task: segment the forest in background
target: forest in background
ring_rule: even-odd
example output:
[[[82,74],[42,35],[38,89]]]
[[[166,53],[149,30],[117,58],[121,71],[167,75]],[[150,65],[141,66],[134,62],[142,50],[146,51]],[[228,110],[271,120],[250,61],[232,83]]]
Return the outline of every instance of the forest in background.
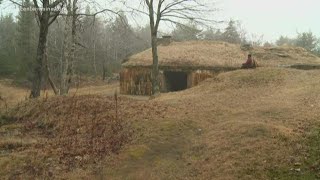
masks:
[[[130,24],[126,14],[122,12],[110,20],[95,16],[82,16],[78,18],[76,24],[78,32],[76,38],[75,57],[73,74],[79,78],[84,77],[91,77],[105,80],[113,76],[120,71],[122,61],[131,55],[142,51],[151,47],[150,28],[148,24],[141,24],[140,26],[134,27]],[[0,20],[0,77],[14,79],[17,84],[29,86],[32,80],[33,67],[35,62],[39,33],[39,29],[34,12],[20,10],[18,16],[14,18],[13,14],[1,15]],[[282,36],[274,43],[267,42],[263,40],[263,35],[254,35],[247,32],[240,22],[232,20],[225,22],[226,27],[222,29],[200,26],[191,20],[187,23],[176,24],[172,31],[161,33],[157,36],[166,35],[171,35],[175,41],[204,40],[223,41],[238,44],[250,44],[254,46],[278,46],[285,45],[302,47],[315,54],[320,55],[319,40],[311,31],[299,33],[293,38]],[[65,33],[66,29],[66,16],[58,16],[49,28],[47,46],[47,57],[48,67],[52,80],[58,85],[63,67],[62,59],[66,49],[64,43],[70,37]],[[24,6],[29,7],[33,7],[31,0],[25,0]],[[90,14],[92,7],[88,6],[85,9],[85,14]]]
[[[319,92],[320,86],[318,66],[319,59],[294,46],[302,47],[316,55],[320,55],[319,40],[312,31],[298,32],[295,37],[281,36],[274,42],[266,42],[262,35],[252,34],[245,29],[240,21],[228,20],[215,25],[199,24],[198,20],[203,18],[197,9],[187,8],[180,14],[181,7],[189,7],[191,2],[205,2],[200,0],[139,0],[144,6],[143,13],[150,15],[150,23],[139,21],[133,26],[131,14],[120,9],[111,12],[114,16],[104,16],[93,6],[77,6],[79,2],[96,2],[92,0],[0,0],[0,2],[23,3],[16,6],[21,8],[17,16],[12,14],[0,14],[0,177],[7,179],[141,179],[184,179],[188,177],[195,179],[319,179],[320,169],[319,155],[320,136],[319,119],[320,99]],[[171,35],[174,41],[222,41],[235,44],[231,45],[222,43],[221,48],[227,54],[234,49],[234,54],[243,57],[240,47],[254,46],[267,47],[254,50],[263,50],[259,55],[267,60],[276,61],[275,66],[258,68],[254,70],[239,70],[221,73],[195,87],[181,92],[167,93],[151,98],[144,96],[123,96],[117,94],[118,83],[108,84],[109,80],[117,79],[121,64],[129,56],[154,46],[162,35]],[[168,11],[167,21],[173,21],[172,16],[188,17],[183,21],[175,21],[170,29],[157,28],[159,17],[154,17],[157,5],[149,2],[168,2],[161,8]],[[27,7],[64,6],[60,12],[45,12],[23,11],[22,6]],[[307,64],[311,69],[278,68],[278,64],[293,64],[291,63]],[[71,89],[67,97],[69,86],[74,87],[87,80],[91,82],[90,86],[84,83],[82,87]],[[153,67],[158,67],[157,54],[153,53]],[[24,88],[8,85],[11,81]],[[54,97],[50,88],[56,88]],[[155,24],[151,24],[151,19],[157,19]],[[215,43],[193,43],[197,44],[217,44]],[[277,46],[287,46],[283,48],[272,48]],[[262,61],[256,52],[255,57]],[[177,7],[175,2],[183,3]]]

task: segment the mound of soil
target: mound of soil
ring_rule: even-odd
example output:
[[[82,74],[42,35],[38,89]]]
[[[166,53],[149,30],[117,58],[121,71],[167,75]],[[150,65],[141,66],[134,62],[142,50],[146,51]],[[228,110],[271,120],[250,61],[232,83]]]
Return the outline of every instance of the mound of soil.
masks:
[[[259,65],[266,66],[276,66],[290,64],[311,63],[320,64],[320,59],[303,48],[297,47],[284,46],[276,47],[260,47],[244,48],[237,44],[232,44],[224,42],[208,41],[187,41],[183,42],[174,42],[167,46],[159,46],[159,66],[168,66],[191,67],[189,66],[198,67],[240,67],[247,57],[248,53],[251,53],[258,62]],[[147,50],[132,56],[122,65],[126,67],[142,66],[148,66],[152,65],[152,55],[151,49]]]
[[[23,133],[37,138],[37,142],[28,148],[33,151],[42,152],[44,157],[48,157],[53,158],[56,165],[61,166],[63,170],[69,171],[74,168],[81,167],[89,163],[97,163],[111,154],[118,153],[120,149],[134,138],[136,128],[132,126],[132,122],[144,119],[156,119],[157,117],[152,118],[149,116],[156,116],[163,117],[168,108],[162,106],[156,102],[142,101],[138,101],[121,97],[111,97],[91,95],[83,95],[85,96],[63,97],[55,97],[47,99],[42,99],[30,101],[20,105],[12,112],[11,116],[17,118],[17,122],[23,124]],[[43,169],[43,173],[49,169]],[[43,177],[46,174],[39,174]],[[30,174],[34,173],[30,170]]]

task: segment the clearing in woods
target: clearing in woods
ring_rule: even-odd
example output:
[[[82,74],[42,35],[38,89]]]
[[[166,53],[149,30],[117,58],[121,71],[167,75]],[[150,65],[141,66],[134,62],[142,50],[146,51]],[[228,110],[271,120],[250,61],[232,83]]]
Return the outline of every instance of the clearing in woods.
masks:
[[[64,98],[56,97],[42,98],[36,101],[23,102],[3,119],[0,128],[0,176],[6,178],[21,178],[37,176],[41,178],[94,179],[214,179],[316,179],[319,174],[319,142],[318,132],[320,113],[320,70],[305,70],[274,68],[269,67],[252,70],[239,70],[220,74],[214,78],[207,80],[196,87],[184,91],[164,94],[152,100],[144,99],[134,99],[121,96],[118,100],[119,116],[130,128],[130,140],[123,145],[120,150],[107,156],[95,156],[84,150],[75,155],[66,154],[60,155],[64,148],[60,142],[66,140],[61,129],[65,126],[65,121],[69,121],[68,127],[72,130],[79,131],[86,126],[91,126],[90,118],[95,117],[98,121],[107,118],[110,114],[114,114],[114,98],[106,95],[112,95],[117,85],[108,88],[103,86],[95,87],[90,90],[83,88],[79,89],[77,95]],[[8,99],[13,105],[20,101],[15,98],[26,96],[24,90],[14,88],[3,91],[3,87],[12,88],[1,84],[2,96]],[[31,129],[26,130],[26,121],[36,125]],[[73,106],[77,108],[70,117],[68,109]],[[50,144],[55,143],[54,149],[45,148],[46,143]],[[52,134],[42,133],[43,129],[50,130]],[[80,120],[82,124],[77,127],[72,127]],[[96,160],[89,160],[85,157],[92,157]],[[40,112],[39,108],[47,109]],[[57,135],[57,131],[63,134]]]

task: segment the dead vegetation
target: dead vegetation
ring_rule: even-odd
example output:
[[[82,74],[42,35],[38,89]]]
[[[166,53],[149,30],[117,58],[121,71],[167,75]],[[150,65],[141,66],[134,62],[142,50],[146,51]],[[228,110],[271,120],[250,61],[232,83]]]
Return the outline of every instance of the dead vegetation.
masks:
[[[9,117],[16,117],[16,123],[19,127],[11,129],[9,127],[12,122],[5,126],[1,126],[5,137],[7,136],[11,138],[4,138],[0,142],[0,152],[12,154],[8,157],[13,157],[20,153],[25,154],[20,160],[24,162],[20,166],[14,165],[16,169],[22,170],[21,175],[13,173],[9,173],[12,167],[4,168],[0,174],[13,178],[29,176],[29,177],[36,176],[43,178],[48,178],[57,176],[66,172],[70,172],[78,168],[87,167],[86,164],[97,164],[112,154],[117,154],[122,147],[130,142],[134,134],[133,122],[139,119],[148,117],[149,113],[161,115],[166,110],[155,103],[148,105],[123,97],[113,96],[84,95],[81,96],[42,98],[38,100],[32,100],[19,104],[14,110],[10,111]],[[44,163],[50,163],[50,166],[44,166]],[[30,138],[34,140],[30,142]],[[46,174],[49,170],[50,174]]]
[[[46,141],[43,145],[45,148],[60,157],[62,162],[67,164],[74,163],[73,161],[76,160],[86,163],[85,161],[81,161],[81,159],[94,160],[99,159],[112,153],[116,153],[123,145],[129,141],[129,137],[131,133],[124,121],[118,117],[116,105],[118,102],[109,98],[104,101],[97,102],[89,97],[71,97],[67,98],[59,98],[50,101],[36,102],[26,114],[17,117],[18,119],[25,124],[25,130],[28,131],[38,130],[40,135],[45,137]],[[17,109],[18,112],[25,112],[26,109]],[[91,103],[83,103],[86,101]]]
[[[140,101],[119,96],[119,121],[114,121],[116,113],[114,96],[90,95],[79,95],[67,97],[52,97],[21,103],[11,114],[18,118],[16,122],[0,126],[1,141],[0,176],[13,178],[26,177],[38,177],[104,179],[183,179],[187,177],[193,179],[300,179],[317,177],[318,153],[317,128],[320,116],[320,88],[319,71],[315,70],[308,71],[278,68],[258,68],[254,70],[239,70],[220,74],[214,78],[206,80],[198,86],[181,92],[169,93],[148,101]],[[119,133],[114,133],[111,127],[118,127]]]
[[[167,46],[159,46],[158,50],[159,56],[159,66],[182,67],[199,67],[203,68],[222,67],[240,67],[241,63],[245,62],[248,53],[251,53],[261,66],[274,66],[307,63],[319,64],[320,62],[319,58],[306,51],[305,49],[297,47],[289,47],[285,46],[277,47],[255,47],[251,50],[241,50],[240,45],[225,43],[227,42],[193,41],[189,41],[187,42],[174,42]],[[145,51],[129,58],[128,61],[122,65],[126,67],[137,66],[150,66],[152,63],[151,54],[151,50],[149,49]]]
[[[286,69],[260,68],[256,70],[238,71],[221,74],[215,78],[208,80],[197,87],[178,93],[171,93],[164,95],[156,100],[166,103],[179,105],[184,104],[189,117],[200,125],[205,133],[200,141],[210,150],[203,153],[204,159],[208,156],[210,160],[197,164],[199,171],[206,172],[205,174],[199,174],[198,178],[237,179],[258,179],[279,178],[285,175],[287,179],[309,177],[314,177],[315,173],[310,172],[309,166],[304,164],[309,156],[308,146],[304,146],[309,132],[319,121],[320,96],[314,92],[319,90],[319,71],[302,71]],[[295,163],[302,164],[296,167]]]

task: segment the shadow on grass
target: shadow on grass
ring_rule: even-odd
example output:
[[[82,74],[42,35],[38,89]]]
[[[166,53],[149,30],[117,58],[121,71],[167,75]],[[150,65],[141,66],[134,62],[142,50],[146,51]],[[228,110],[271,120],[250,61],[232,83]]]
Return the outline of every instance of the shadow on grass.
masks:
[[[302,70],[318,70],[320,69],[320,65],[308,64],[298,64],[294,65],[291,65],[290,68]]]

